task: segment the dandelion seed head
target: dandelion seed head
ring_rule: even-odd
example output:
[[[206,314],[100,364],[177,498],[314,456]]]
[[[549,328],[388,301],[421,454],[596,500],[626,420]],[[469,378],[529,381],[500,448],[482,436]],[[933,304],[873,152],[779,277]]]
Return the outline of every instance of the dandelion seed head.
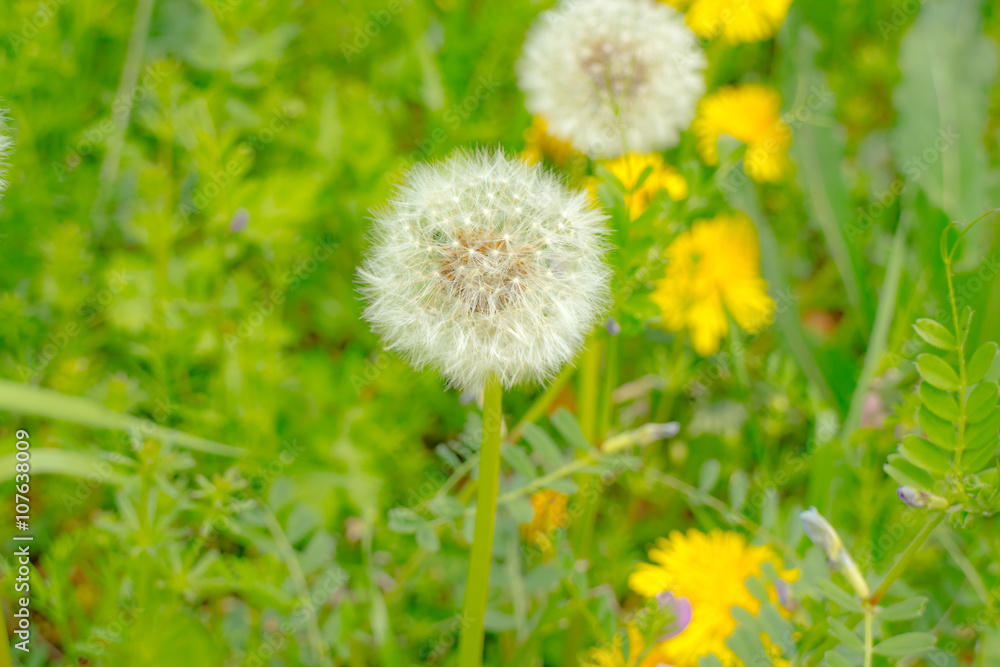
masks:
[[[544,118],[550,135],[595,158],[610,158],[624,155],[626,145],[633,152],[652,152],[672,147],[694,118],[696,104],[706,89],[703,73],[707,61],[695,35],[685,24],[683,15],[670,6],[650,0],[564,0],[559,6],[540,15],[529,31],[518,64],[518,78],[529,111]]]
[[[605,261],[605,216],[594,208],[585,192],[568,190],[553,174],[497,151],[458,152],[443,162],[412,168],[386,207],[374,214],[371,247],[357,276],[366,301],[365,318],[390,347],[403,353],[416,367],[433,366],[454,386],[478,391],[492,373],[507,387],[550,377],[571,360],[608,303],[609,270]]]

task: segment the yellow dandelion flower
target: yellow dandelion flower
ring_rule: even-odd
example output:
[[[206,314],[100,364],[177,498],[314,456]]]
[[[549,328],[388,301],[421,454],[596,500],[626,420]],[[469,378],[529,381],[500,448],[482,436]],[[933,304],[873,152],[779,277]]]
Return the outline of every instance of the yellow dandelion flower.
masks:
[[[775,90],[761,84],[725,87],[704,98],[699,106],[698,114],[692,126],[698,140],[698,150],[706,164],[718,164],[717,140],[723,134],[730,135],[747,145],[744,161],[745,170],[750,177],[759,182],[777,182],[789,171],[788,150],[792,139],[790,129],[780,118],[781,99]]]
[[[677,201],[690,195],[687,180],[673,167],[665,163],[660,154],[641,155],[629,154],[629,155],[601,162],[603,166],[621,182],[630,193],[624,196],[630,215],[634,219],[643,213],[660,191],[666,191],[672,201]],[[635,186],[647,168],[651,168],[649,175],[636,190]]]
[[[694,349],[703,357],[715,354],[729,329],[727,313],[745,332],[757,334],[772,322],[775,304],[767,293],[767,284],[760,274],[760,254],[755,228],[745,215],[738,213],[695,222],[689,230],[678,235],[664,251],[668,262],[664,279],[658,282],[650,299],[661,308],[664,328],[677,332],[684,330],[689,332]]]
[[[547,124],[542,116],[533,116],[531,126],[524,131],[523,137],[526,143],[521,155],[530,164],[541,162],[544,158],[556,165],[565,165],[571,157],[573,150],[569,143],[558,139],[550,135],[547,130]]]
[[[648,599],[664,591],[689,598],[693,611],[690,624],[678,635],[654,646],[643,660],[643,667],[664,663],[677,667],[697,667],[701,656],[713,654],[727,667],[736,667],[742,664],[725,642],[738,625],[729,610],[736,605],[756,615],[761,603],[750,592],[744,583],[747,578],[761,575],[763,562],[771,562],[782,577],[791,582],[798,578],[798,572],[785,570],[781,561],[769,546],[750,546],[739,533],[715,530],[707,534],[691,529],[686,535],[674,530],[667,539],[659,539],[648,555],[653,564],[641,563],[630,576],[629,585],[632,590]]]
[[[702,38],[711,38],[720,37],[727,42],[732,43],[753,42],[765,40],[774,36],[786,16],[791,0],[663,0],[681,11],[687,8],[686,21],[689,27]]]
[[[567,509],[568,495],[550,490],[542,490],[532,495],[530,499],[534,510],[534,516],[532,521],[521,526],[522,533],[529,542],[539,547],[546,552],[550,551],[552,547],[550,536],[556,530],[567,525],[568,520]]]
[[[633,667],[644,648],[643,639],[638,629],[633,625],[629,625],[627,629],[629,641],[629,656],[624,656],[624,642],[622,636],[616,632],[610,645],[594,647],[589,650],[582,663],[582,667]],[[646,664],[645,658],[642,664]]]
[[[765,650],[765,652],[770,659],[772,667],[788,667],[789,661],[783,657],[782,651],[780,647],[772,642],[769,636],[765,633],[761,633],[760,638]]]

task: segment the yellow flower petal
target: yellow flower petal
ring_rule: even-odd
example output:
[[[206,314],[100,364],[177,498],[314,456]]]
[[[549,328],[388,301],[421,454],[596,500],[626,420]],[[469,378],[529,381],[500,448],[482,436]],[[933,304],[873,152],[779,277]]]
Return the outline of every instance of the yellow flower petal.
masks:
[[[692,0],[687,8],[686,21],[693,31],[701,37],[706,38],[720,37],[730,43],[752,42],[765,40],[773,37],[786,16],[791,0]],[[668,3],[680,9],[687,3],[676,0],[668,0]]]
[[[659,192],[666,191],[672,201],[678,201],[689,196],[688,184],[682,175],[673,167],[665,163],[661,155],[657,154],[643,155],[631,154],[602,162],[602,165],[620,181],[630,193],[624,196],[629,209],[630,216],[635,219],[645,211]],[[639,188],[635,188],[641,176],[649,168],[650,173]]]
[[[718,216],[714,219],[695,222],[691,229],[678,235],[664,252],[668,261],[664,279],[658,282],[650,298],[662,311],[662,327],[673,332],[687,331],[696,352],[704,357],[715,354],[728,333],[730,315],[740,328],[752,334],[758,333],[772,323],[775,302],[767,295],[767,283],[760,275],[760,256],[756,233],[751,222],[742,214]]]
[[[532,164],[547,159],[556,165],[565,165],[572,154],[572,148],[568,143],[555,138],[548,134],[546,121],[540,116],[534,116],[530,127],[524,131],[525,146],[521,154],[526,161]]]
[[[756,614],[761,604],[746,587],[745,579],[762,575],[762,563],[770,562],[784,578],[793,579],[798,573],[785,570],[781,561],[771,548],[764,546],[751,546],[739,533],[717,530],[707,533],[691,529],[686,535],[674,531],[667,540],[658,540],[656,548],[650,551],[650,559],[657,564],[639,564],[629,580],[630,588],[644,597],[651,598],[664,589],[689,599],[693,612],[691,624],[675,637],[653,647],[642,662],[642,667],[653,667],[660,663],[681,667],[697,667],[702,656],[713,654],[728,667],[736,667],[742,664],[725,643],[737,625],[730,609],[736,605]],[[766,642],[765,647],[777,665],[783,665],[778,647]],[[656,588],[661,581],[666,585]]]
[[[791,143],[791,130],[781,119],[780,113],[781,101],[777,91],[756,83],[741,86],[731,86],[723,88],[704,98],[699,106],[698,114],[692,126],[696,136],[698,150],[704,161],[711,165],[718,164],[717,142],[721,135],[729,135],[746,144],[747,149],[744,159],[745,170],[750,177],[759,182],[775,182],[781,180],[789,170],[788,150]]]

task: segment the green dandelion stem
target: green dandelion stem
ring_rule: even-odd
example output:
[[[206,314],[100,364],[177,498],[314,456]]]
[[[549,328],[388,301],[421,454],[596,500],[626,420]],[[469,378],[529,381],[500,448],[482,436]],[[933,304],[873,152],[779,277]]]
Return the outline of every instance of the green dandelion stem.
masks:
[[[484,398],[482,441],[479,460],[479,480],[473,542],[467,579],[461,624],[461,633],[459,651],[459,666],[464,667],[479,667],[483,661],[484,621],[488,597],[488,585],[491,563],[499,480],[502,413],[502,386],[494,376],[486,382]]]

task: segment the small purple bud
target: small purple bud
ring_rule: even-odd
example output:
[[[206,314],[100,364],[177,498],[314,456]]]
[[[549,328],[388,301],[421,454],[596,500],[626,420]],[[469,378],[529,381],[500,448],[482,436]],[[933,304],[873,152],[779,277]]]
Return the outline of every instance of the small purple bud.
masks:
[[[897,491],[898,497],[905,503],[910,506],[918,508],[927,508],[935,510],[943,510],[949,507],[948,501],[943,497],[929,493],[907,486],[900,486]]]
[[[791,584],[787,581],[779,577],[775,583],[775,587],[779,603],[787,609],[794,611],[798,608],[798,602],[792,597]]]
[[[925,495],[913,487],[905,486],[898,487],[897,493],[898,497],[906,504],[913,507],[921,508],[926,506],[926,500],[921,496]]]
[[[606,329],[609,335],[616,336],[620,334],[621,330],[621,325],[612,317],[608,317],[606,324]]]
[[[693,617],[693,608],[688,598],[682,596],[677,598],[671,591],[662,591],[656,595],[655,600],[662,607],[671,607],[673,611],[674,620],[671,626],[674,630],[657,638],[656,642],[662,642],[677,636],[686,629],[691,622]]]
[[[242,207],[234,212],[229,225],[229,231],[232,233],[238,233],[244,230],[248,226],[250,216],[249,212],[246,208]]]

